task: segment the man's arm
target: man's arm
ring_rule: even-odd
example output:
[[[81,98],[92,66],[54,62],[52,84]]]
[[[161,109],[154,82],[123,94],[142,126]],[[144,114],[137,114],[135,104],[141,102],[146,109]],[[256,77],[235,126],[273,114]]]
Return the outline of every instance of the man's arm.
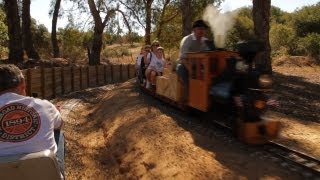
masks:
[[[190,42],[188,41],[188,37],[190,36],[188,36],[184,37],[181,41],[180,48],[180,60],[182,64],[186,66],[187,64],[186,60],[187,56],[187,54],[189,51],[190,46]]]
[[[52,104],[53,108],[54,106],[53,110],[52,115],[53,113],[53,117],[52,117],[54,125],[54,130],[60,130],[62,127],[64,123],[63,122],[61,115],[61,111],[60,106],[56,106]]]

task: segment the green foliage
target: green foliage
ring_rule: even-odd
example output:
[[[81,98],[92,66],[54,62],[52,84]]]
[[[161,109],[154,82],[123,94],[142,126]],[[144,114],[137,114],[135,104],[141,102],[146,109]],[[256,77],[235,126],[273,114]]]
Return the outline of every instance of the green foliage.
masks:
[[[255,38],[254,37],[254,29],[253,20],[249,17],[245,15],[246,16],[238,16],[235,21],[234,27],[229,31],[227,41],[226,39],[226,44],[229,48],[233,46],[236,43],[240,41],[251,39]],[[241,11],[243,12],[247,11],[247,8],[244,8],[245,11]]]
[[[283,11],[279,8],[271,6],[270,29],[269,38],[273,56],[290,55],[308,55],[317,58],[319,58],[320,49],[319,45],[320,39],[320,2],[319,4],[304,7],[292,13],[288,13]],[[235,21],[234,27],[229,32],[226,44],[230,48],[238,41],[250,39],[254,38],[254,33],[252,17],[252,7],[246,7],[238,9],[238,15]]]
[[[298,44],[298,50],[299,50],[305,54],[306,54],[315,58],[320,59],[320,34],[316,33],[309,33],[308,35],[304,37],[299,39]]]
[[[41,55],[41,57],[43,57],[47,58],[51,56],[50,54],[51,52],[51,43],[50,34],[45,26],[46,25],[41,24],[37,26],[35,22],[35,20],[31,25],[31,30],[33,34],[33,39],[35,48],[36,48]]]
[[[191,0],[191,4],[193,16],[192,18],[193,20],[200,19],[201,19],[205,9],[207,5],[212,4],[216,4],[214,5],[219,6],[222,2],[224,0]]]
[[[85,44],[88,43],[88,37],[89,35],[74,28],[71,27],[61,30],[59,33],[61,37],[62,40],[61,45],[61,49],[62,55],[64,58],[68,58],[74,60],[72,61],[81,60],[86,57],[86,50],[84,47]]]
[[[252,7],[243,7],[241,8],[240,8],[236,10],[237,12],[238,17],[246,17],[250,19],[252,19]]]
[[[108,48],[104,48],[102,51],[102,57],[111,58],[121,58],[123,56],[129,56],[130,54],[128,48],[129,47],[122,46],[120,47]]]
[[[8,36],[8,29],[5,23],[6,16],[5,13],[1,7],[0,12],[0,57],[6,56],[8,53],[8,47],[7,49],[9,37]]]
[[[139,36],[139,34],[135,32],[133,32],[129,35],[128,33],[123,36],[123,40],[126,42],[134,44],[132,43],[136,42],[142,42],[143,40],[142,36]]]
[[[279,8],[274,6],[271,6],[270,13],[270,17],[271,15],[270,19],[271,23],[275,23],[284,24],[286,21],[284,14],[286,13]]]
[[[293,20],[294,26],[298,36],[301,37],[307,36],[310,33],[320,33],[320,3],[318,3],[318,4],[310,6],[307,6],[295,12]]]
[[[270,41],[271,47],[273,52],[271,53],[274,55],[282,55],[291,54],[293,53],[296,46],[295,39],[296,39],[294,29],[286,25],[282,24],[273,24],[270,30]]]
[[[179,47],[182,36],[181,17],[177,16],[175,18],[171,19],[171,21],[170,22],[163,25],[161,31],[161,35],[158,38],[158,39],[161,44],[161,46],[165,47],[166,49],[177,48]],[[170,17],[174,15],[176,13],[176,9],[173,7],[168,7],[166,11],[166,17]],[[152,39],[156,39],[156,33],[152,35]],[[157,29],[157,32],[161,30],[160,29]]]
[[[121,43],[119,44],[123,43],[122,40],[122,36],[119,34],[115,34],[107,32],[105,32],[104,35],[103,40],[106,46],[107,45],[111,45],[117,43]]]

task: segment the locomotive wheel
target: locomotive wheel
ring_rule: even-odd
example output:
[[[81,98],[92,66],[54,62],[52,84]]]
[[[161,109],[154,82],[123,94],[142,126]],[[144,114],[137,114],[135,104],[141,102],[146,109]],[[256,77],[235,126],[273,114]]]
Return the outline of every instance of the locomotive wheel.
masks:
[[[231,128],[233,136],[236,137],[238,137],[239,134],[240,122],[239,118],[232,116],[229,118],[229,122],[228,122]]]

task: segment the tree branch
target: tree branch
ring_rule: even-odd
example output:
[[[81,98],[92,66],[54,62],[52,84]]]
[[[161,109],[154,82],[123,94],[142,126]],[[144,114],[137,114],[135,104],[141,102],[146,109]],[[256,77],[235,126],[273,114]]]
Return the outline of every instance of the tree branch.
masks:
[[[142,23],[139,17],[135,12],[135,10],[131,7],[130,7],[125,3],[124,3],[121,1],[119,1],[119,2],[132,12],[133,15],[143,29],[145,29],[146,28],[144,24],[146,23]]]

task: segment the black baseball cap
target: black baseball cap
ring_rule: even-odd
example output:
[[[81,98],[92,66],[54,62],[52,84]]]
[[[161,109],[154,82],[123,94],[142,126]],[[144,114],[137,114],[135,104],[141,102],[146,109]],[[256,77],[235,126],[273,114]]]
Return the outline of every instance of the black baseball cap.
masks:
[[[192,28],[203,27],[204,28],[208,28],[208,25],[204,22],[206,21],[200,20],[198,20],[194,22]]]

